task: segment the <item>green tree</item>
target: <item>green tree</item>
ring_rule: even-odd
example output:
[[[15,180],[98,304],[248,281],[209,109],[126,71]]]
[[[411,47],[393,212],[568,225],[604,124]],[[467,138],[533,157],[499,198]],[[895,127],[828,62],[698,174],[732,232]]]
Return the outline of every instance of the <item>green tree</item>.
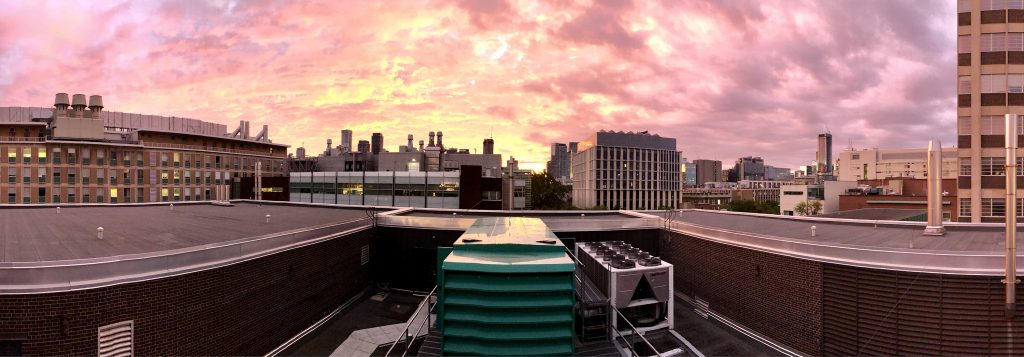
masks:
[[[803,216],[807,216],[809,212],[808,209],[808,205],[806,201],[802,201],[797,203],[794,207],[794,212],[798,215]]]
[[[778,202],[773,201],[761,202],[744,199],[732,199],[729,203],[722,205],[721,209],[732,211],[771,214],[779,214],[779,207]]]
[[[811,201],[805,201],[799,202],[795,205],[794,210],[796,214],[804,216],[814,216],[820,214],[822,210],[822,205],[821,201],[817,200],[813,200]]]
[[[559,210],[572,209],[573,207],[569,201],[571,190],[571,186],[565,185],[559,182],[551,175],[545,171],[540,172],[534,172],[531,176],[531,202],[533,209],[542,210]]]

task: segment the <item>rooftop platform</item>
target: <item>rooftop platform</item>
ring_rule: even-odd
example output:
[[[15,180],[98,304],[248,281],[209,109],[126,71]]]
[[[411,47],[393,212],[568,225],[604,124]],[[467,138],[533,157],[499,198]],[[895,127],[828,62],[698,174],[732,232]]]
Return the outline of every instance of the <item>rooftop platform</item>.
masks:
[[[922,234],[926,222],[913,222],[768,215],[721,211],[683,210],[671,215],[671,226],[674,231],[718,242],[814,260],[864,267],[908,271],[976,275],[1002,275],[1005,248],[1002,224],[971,224],[947,223],[945,236],[926,236]],[[1024,242],[1018,241],[1017,250],[1024,248]],[[655,213],[663,217],[670,217],[668,212]],[[815,226],[815,235],[811,233],[811,226]],[[1024,260],[1019,256],[1018,267]]]
[[[172,210],[168,204],[135,206],[62,206],[59,213],[55,207],[0,208],[0,262],[44,262],[109,257],[177,250],[288,233],[297,230],[366,218],[364,210],[306,206],[244,203],[229,207],[206,204],[175,204]],[[104,227],[104,239],[97,239],[97,227]],[[267,214],[271,215],[270,224],[266,223]]]
[[[459,209],[440,209],[406,208],[386,213],[381,218],[380,224],[383,226],[466,231],[478,218],[501,217],[515,217],[538,218],[553,232],[636,229],[656,229],[661,227],[661,221],[658,216],[629,211],[534,211],[526,210],[504,211],[467,210]]]
[[[359,208],[267,203],[262,204],[240,201],[231,206],[220,206],[209,203],[174,204],[173,211],[169,204],[83,205],[61,206],[59,214],[55,206],[25,206],[0,209],[0,278],[0,293],[38,293],[97,287],[153,279],[228,265],[327,240],[368,229],[372,226],[367,212],[380,212],[383,208],[363,207]],[[97,236],[97,227],[104,227],[103,240]]]

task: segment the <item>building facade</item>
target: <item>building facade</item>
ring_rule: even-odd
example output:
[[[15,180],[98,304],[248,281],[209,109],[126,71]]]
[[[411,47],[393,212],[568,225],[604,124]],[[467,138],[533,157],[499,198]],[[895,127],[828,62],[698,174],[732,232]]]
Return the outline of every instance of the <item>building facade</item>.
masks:
[[[696,172],[696,164],[687,160],[686,158],[681,158],[681,168],[683,171],[683,187],[694,187],[697,185]]]
[[[575,151],[577,143],[573,142],[568,145],[561,143],[552,143],[550,150],[550,158],[547,164],[547,170],[555,179],[564,184],[571,183],[570,177],[571,173],[571,163],[572,155]]]
[[[601,131],[578,143],[578,151],[572,158],[573,204],[579,207],[588,207],[602,206],[611,209],[641,209],[676,208],[680,200],[681,180],[681,153],[676,150],[676,139],[663,137],[645,132],[633,133]]]
[[[832,139],[832,135],[828,133],[818,134],[816,158],[816,163],[818,166],[817,172],[819,176],[826,177],[833,175]]]
[[[927,171],[926,163],[927,153],[927,148],[916,148],[912,149],[880,149],[850,150],[840,153],[836,163],[839,181],[873,180],[891,178],[908,178],[925,179]],[[942,152],[942,172],[943,179],[956,179],[958,174],[958,148],[944,148]]]
[[[736,175],[736,181],[750,180],[752,181],[765,180],[765,167],[764,160],[760,157],[748,157],[750,156],[737,159],[734,168]]]
[[[696,183],[697,186],[702,186],[706,183],[711,182],[723,182],[724,180],[722,173],[722,162],[717,160],[712,160],[698,159],[693,162],[695,167]]]
[[[958,47],[957,94],[959,171],[958,176],[958,214],[960,221],[975,222],[1000,222],[1004,220],[1006,208],[1005,192],[1005,115],[1024,113],[1024,47],[1024,19],[1021,15],[1024,5],[1014,1],[960,0],[958,4]],[[1024,128],[1019,122],[1014,134],[1019,136],[1024,134]],[[1018,159],[1016,176],[1022,176],[1022,160]],[[1018,158],[1024,156],[1019,150]]]
[[[0,155],[6,158],[0,164],[0,170],[7,175],[0,187],[1,204],[126,203],[189,201],[227,199],[233,179],[255,175],[256,163],[261,163],[263,176],[284,176],[287,145],[273,143],[267,137],[267,126],[255,136],[250,136],[248,122],[244,120],[234,132],[229,133],[224,125],[192,119],[103,111],[102,97],[93,95],[87,109],[84,95],[76,94],[73,102],[69,103],[67,94],[58,94],[54,108],[0,107],[0,133]]]

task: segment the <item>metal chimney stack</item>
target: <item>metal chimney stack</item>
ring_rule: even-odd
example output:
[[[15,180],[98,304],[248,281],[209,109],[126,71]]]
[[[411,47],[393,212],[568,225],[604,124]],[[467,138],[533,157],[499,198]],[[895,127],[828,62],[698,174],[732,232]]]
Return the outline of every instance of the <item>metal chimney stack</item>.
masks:
[[[1016,297],[1016,285],[1018,281],[1016,275],[1016,225],[1017,221],[1016,202],[1016,174],[1017,124],[1018,118],[1016,114],[1006,114],[1005,140],[1006,152],[1006,164],[1005,168],[1006,186],[1006,217],[1005,236],[1006,240],[1005,275],[1005,311],[1007,318],[1012,319],[1015,313]]]
[[[432,147],[435,146],[435,133],[432,131],[428,133],[429,138],[428,147]]]
[[[942,170],[941,143],[938,141],[929,141],[927,156],[927,188],[928,192],[927,201],[927,225],[924,231],[923,235],[939,236],[944,235],[945,231],[942,221]]]
[[[414,139],[412,134],[408,134],[407,137],[407,152],[410,152],[414,150],[413,141]]]

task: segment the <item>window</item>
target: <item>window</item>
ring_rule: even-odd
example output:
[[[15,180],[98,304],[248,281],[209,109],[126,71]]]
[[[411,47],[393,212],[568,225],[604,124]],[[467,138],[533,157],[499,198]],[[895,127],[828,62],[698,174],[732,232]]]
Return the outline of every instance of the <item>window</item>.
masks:
[[[37,182],[40,183],[45,183],[46,181],[47,176],[45,168],[38,168],[37,178]]]
[[[1006,75],[998,74],[994,74],[990,75],[981,75],[981,93],[1006,93]]]
[[[46,157],[46,149],[44,148],[39,148],[37,152],[37,157],[39,164],[45,164],[47,160]]]
[[[162,153],[161,156],[161,166],[163,167],[167,167],[168,165],[168,156],[166,153]]]
[[[25,147],[22,151],[23,159],[23,163],[26,164],[30,164],[31,162],[31,148],[30,148]]]
[[[1006,204],[1004,198],[981,198],[981,213],[982,217],[1005,217]]]
[[[8,148],[8,163],[11,164],[15,164],[16,162],[17,156],[16,149],[14,148]]]
[[[981,135],[1005,135],[1005,117],[997,115],[988,115],[986,116],[982,116],[980,122],[980,129],[979,131]]]
[[[981,175],[986,176],[1003,176],[1005,173],[1005,158],[1001,157],[981,157]]]
[[[981,52],[999,52],[1006,51],[1006,33],[986,33],[981,35]]]
[[[1024,0],[1006,0],[1006,8],[1009,9],[1024,9]]]
[[[958,53],[971,53],[971,35],[959,35],[958,38]]]
[[[1016,171],[1016,176],[1024,176],[1024,157],[1020,157],[1016,158],[1016,166],[1015,173]]]
[[[958,94],[971,94],[971,83],[970,76],[960,76],[958,83]]]
[[[168,184],[169,176],[167,172],[166,171],[162,171],[161,174],[161,183],[165,185]]]
[[[55,164],[61,164],[61,150],[58,148],[56,148],[52,150],[52,162]]]
[[[1004,10],[1006,6],[1005,1],[1007,0],[981,0],[981,11]]]
[[[166,202],[168,201],[169,193],[169,189],[167,188],[161,188],[161,198],[162,202]]]
[[[117,203],[118,193],[118,189],[116,188],[111,188],[110,187],[109,192],[110,203]]]
[[[958,118],[958,135],[971,135],[971,118],[968,116],[962,116]]]
[[[15,168],[8,168],[8,183],[13,184],[16,182],[17,173],[17,169]]]
[[[82,159],[81,161],[82,165],[90,165],[91,163],[91,150],[89,149],[83,149],[82,152]]]
[[[1018,32],[1012,32],[1006,34],[1006,47],[1007,51],[1024,51],[1024,33]]]
[[[959,175],[962,176],[970,176],[971,174],[971,165],[970,158],[966,157],[963,157],[959,159],[960,163]]]
[[[1007,74],[1007,92],[1012,93],[1024,93],[1024,74],[1015,73],[1013,74]]]

